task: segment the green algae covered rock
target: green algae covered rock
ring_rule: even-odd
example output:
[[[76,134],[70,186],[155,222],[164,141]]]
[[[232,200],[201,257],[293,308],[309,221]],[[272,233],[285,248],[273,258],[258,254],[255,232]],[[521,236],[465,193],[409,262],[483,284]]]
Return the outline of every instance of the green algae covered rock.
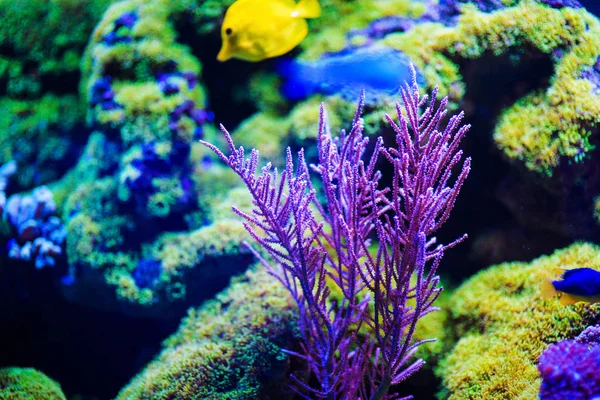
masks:
[[[164,342],[162,352],[119,393],[117,400],[151,399],[162,400],[177,398],[194,400],[203,399],[219,400],[284,399],[291,398],[287,383],[290,368],[288,357],[281,349],[291,347],[297,338],[295,306],[285,288],[264,270],[248,270],[245,275],[233,279],[229,288],[199,308],[189,310],[178,331]]]
[[[494,140],[507,157],[542,175],[551,176],[561,162],[580,162],[593,148],[589,139],[600,119],[600,104],[597,100],[599,88],[594,84],[593,72],[600,53],[600,21],[586,10],[567,7],[556,9],[532,0],[513,1],[513,6],[490,13],[480,12],[474,4],[464,4],[456,26],[447,27],[437,23],[424,23],[404,33],[387,35],[383,43],[406,52],[421,69],[430,84],[439,84],[442,92],[459,101],[465,89],[457,61],[466,64],[490,54],[495,57],[510,56],[517,63],[540,57],[548,57],[553,65],[553,73],[547,87],[529,93],[504,110],[495,128]]]
[[[240,222],[213,210],[222,206],[239,202],[239,193],[231,191],[237,183],[201,147],[197,139],[216,134],[210,125],[211,114],[205,110],[205,92],[201,80],[202,65],[190,47],[181,41],[179,22],[189,16],[196,1],[128,0],[115,3],[108,8],[92,34],[82,62],[81,96],[88,102],[87,121],[115,148],[116,160],[112,168],[104,168],[94,180],[82,179],[64,200],[64,211],[69,238],[67,249],[68,261],[73,270],[74,284],[62,289],[67,297],[79,303],[146,316],[165,317],[177,315],[191,305],[198,304],[225,287],[231,276],[244,271],[252,258],[241,243],[246,234]],[[93,170],[97,170],[94,159],[89,158]]]
[[[11,97],[30,98],[46,91],[64,91],[65,84],[76,92],[81,56],[91,33],[104,12],[114,0],[21,0],[17,1],[4,0],[0,2],[0,83],[4,86],[1,91]]]
[[[0,400],[67,400],[61,389],[60,385],[42,373],[32,368],[22,368],[13,367],[9,368],[0,369]]]
[[[73,173],[83,181],[66,197],[63,215],[68,216],[66,226],[69,238],[66,251],[70,265],[75,267],[76,283],[60,288],[66,297],[78,303],[109,310],[120,310],[131,314],[168,318],[210,297],[226,285],[231,276],[243,272],[250,263],[252,255],[241,243],[249,238],[241,223],[230,209],[233,204],[248,210],[251,206],[248,192],[234,188],[237,183],[229,170],[213,161],[210,166],[202,167],[199,162],[193,163],[199,167],[192,174],[195,193],[199,193],[197,207],[180,217],[181,228],[176,231],[161,228],[169,225],[153,218],[132,214],[128,204],[119,198],[119,182],[112,176],[90,179],[81,171]],[[194,144],[191,158],[196,159],[208,154],[202,145]],[[93,169],[100,170],[104,165],[96,165]],[[102,136],[93,136],[100,141]]]
[[[79,70],[82,54],[95,25],[112,0],[23,0],[23,1],[0,1],[0,91],[3,95],[0,99],[0,164],[13,160],[19,162],[19,174],[14,178],[21,188],[29,188],[57,179],[71,167],[87,138],[83,127],[85,119],[85,104],[78,99]]]
[[[453,293],[446,308],[449,312],[448,321],[454,329],[453,334],[460,339],[454,348],[442,362],[437,371],[442,379],[444,388],[440,397],[450,399],[536,399],[541,381],[536,365],[539,356],[549,344],[575,337],[600,317],[599,306],[582,303],[563,307],[556,298],[546,300],[541,297],[539,286],[550,275],[552,269],[559,268],[569,269],[587,267],[596,268],[600,263],[600,246],[584,243],[576,243],[551,255],[541,257],[529,263],[516,262],[497,265],[480,272],[468,280]]]

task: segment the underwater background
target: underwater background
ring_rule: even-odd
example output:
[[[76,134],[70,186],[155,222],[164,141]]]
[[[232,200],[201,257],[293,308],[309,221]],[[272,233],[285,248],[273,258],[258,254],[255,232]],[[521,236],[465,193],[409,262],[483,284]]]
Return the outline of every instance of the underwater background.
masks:
[[[318,388],[318,371],[305,372],[308,362],[281,349],[301,352],[307,337],[297,299],[257,261],[278,259],[248,233],[232,206],[249,213],[254,199],[235,170],[199,141],[210,142],[228,154],[222,123],[238,146],[258,149],[262,158],[285,171],[287,146],[294,155],[303,147],[307,162],[323,166],[320,107],[323,102],[332,134],[360,126],[368,155],[374,151],[377,136],[392,146],[397,133],[384,114],[397,121],[396,101],[408,111],[399,88],[414,78],[422,95],[437,90],[436,103],[471,126],[460,142],[462,165],[444,161],[457,196],[437,210],[453,212],[434,236],[445,245],[467,233],[468,237],[443,253],[432,288],[445,288],[432,304],[440,309],[416,321],[413,340],[438,339],[421,345],[411,359],[423,358],[425,364],[388,392],[418,399],[592,399],[600,395],[600,273],[600,185],[600,1],[587,0],[319,0],[320,11],[302,12],[309,1],[245,0],[249,8],[235,13],[234,0],[20,0],[2,3],[0,16],[0,399],[298,399],[290,373]],[[381,186],[393,188],[394,169],[380,160]],[[547,298],[540,288],[559,269],[564,281],[550,279],[560,296]],[[317,200],[328,203],[317,174],[313,176]],[[592,269],[578,281],[569,280],[568,270]],[[299,10],[301,21],[268,10]],[[217,60],[229,40],[232,58]],[[363,99],[362,120],[354,120],[359,99]],[[368,245],[377,247],[379,235],[372,231]],[[433,143],[431,131],[415,143]],[[441,118],[441,131],[451,119]],[[338,399],[362,397],[339,394]]]

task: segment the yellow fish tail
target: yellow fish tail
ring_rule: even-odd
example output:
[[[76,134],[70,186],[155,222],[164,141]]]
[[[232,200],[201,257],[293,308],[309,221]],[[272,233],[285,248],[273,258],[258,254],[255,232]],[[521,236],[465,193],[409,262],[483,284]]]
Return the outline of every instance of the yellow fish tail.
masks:
[[[574,304],[581,301],[585,301],[586,300],[578,296],[571,295],[564,293],[562,293],[560,300],[560,304],[566,306]]]
[[[550,279],[546,279],[541,283],[540,288],[541,294],[543,298],[548,299],[549,299],[557,295],[558,293],[555,288]]]
[[[321,9],[318,0],[300,0],[296,7],[297,17],[302,18],[318,18],[321,14]]]
[[[569,269],[559,268],[553,268],[551,271],[552,274],[556,277],[560,277]]]

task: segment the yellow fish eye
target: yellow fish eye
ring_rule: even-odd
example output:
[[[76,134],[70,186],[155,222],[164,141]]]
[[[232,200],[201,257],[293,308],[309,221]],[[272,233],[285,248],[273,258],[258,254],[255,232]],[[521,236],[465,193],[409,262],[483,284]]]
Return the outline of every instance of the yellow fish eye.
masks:
[[[225,32],[228,36],[232,34],[233,32],[231,28],[226,28]]]

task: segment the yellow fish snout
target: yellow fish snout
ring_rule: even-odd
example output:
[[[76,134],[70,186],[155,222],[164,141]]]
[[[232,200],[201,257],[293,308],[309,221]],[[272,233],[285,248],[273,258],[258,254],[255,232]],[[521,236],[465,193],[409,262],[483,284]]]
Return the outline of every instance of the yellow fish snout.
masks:
[[[217,60],[221,62],[224,62],[228,60],[232,57],[232,54],[230,50],[230,46],[223,44],[223,45],[217,56]]]

